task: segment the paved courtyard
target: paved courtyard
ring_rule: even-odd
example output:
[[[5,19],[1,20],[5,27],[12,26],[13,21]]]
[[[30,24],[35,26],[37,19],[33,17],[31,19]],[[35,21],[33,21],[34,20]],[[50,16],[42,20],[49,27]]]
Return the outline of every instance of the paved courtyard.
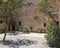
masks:
[[[22,33],[16,34],[8,33],[6,39],[7,40],[11,40],[9,42],[1,43],[0,44],[0,48],[51,48],[45,43],[47,42],[45,38],[44,37],[45,34],[37,33],[24,34]],[[5,34],[0,34],[0,40],[4,39],[3,38],[3,35]]]

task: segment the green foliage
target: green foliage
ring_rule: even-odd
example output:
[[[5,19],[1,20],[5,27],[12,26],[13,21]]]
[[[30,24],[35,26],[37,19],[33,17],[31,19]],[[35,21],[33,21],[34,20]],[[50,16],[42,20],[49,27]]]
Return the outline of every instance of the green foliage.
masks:
[[[44,11],[44,7],[42,3],[39,3],[37,7],[40,11]]]
[[[16,14],[16,12],[15,11],[22,6],[22,0],[0,0],[0,18],[3,18],[8,26],[12,24],[12,23],[16,24],[16,23],[12,21],[14,21],[14,17],[12,20],[12,16],[15,16]],[[3,40],[4,43],[6,36],[6,34],[7,32],[5,32]],[[7,27],[6,30],[7,31]]]
[[[55,46],[56,48],[60,48],[60,30],[59,26],[56,21],[55,19],[57,19],[58,15],[58,14],[51,11],[49,10],[52,9],[52,5],[50,1],[51,0],[43,0],[40,4],[39,3],[37,9],[38,7],[39,11],[41,11],[50,17],[52,20],[49,24],[50,24],[48,28],[47,27],[46,35],[47,36],[45,36],[47,40],[49,45],[51,46]]]
[[[15,11],[18,11],[16,10],[22,6],[22,0],[0,0],[1,4],[0,5],[0,10],[1,14],[0,12],[0,18],[2,18],[6,21],[4,22],[9,22],[12,23],[9,21],[11,20],[12,22],[11,17],[16,15],[18,13]],[[10,20],[9,19],[10,17]],[[7,23],[7,24],[8,24],[9,23]]]
[[[58,26],[55,31],[56,32],[55,36],[55,40],[56,48],[60,48],[60,30],[59,26]]]
[[[0,0],[0,4],[3,3],[3,0]]]
[[[60,48],[60,31],[59,24],[58,26],[54,20],[52,20],[53,21],[50,21],[48,29],[47,27],[46,35],[45,36],[48,42],[49,46],[53,47],[53,46],[57,48]]]
[[[54,33],[54,23],[52,19],[49,23],[49,26],[46,31],[46,35],[45,36],[48,42],[49,46],[53,46],[54,48],[55,44],[55,40],[53,35]]]
[[[50,2],[50,0],[44,0],[38,4],[37,8],[38,10],[43,12],[45,13],[50,9],[48,8],[52,8],[52,6]]]
[[[30,29],[28,27],[24,27],[23,30],[24,33],[29,33]]]

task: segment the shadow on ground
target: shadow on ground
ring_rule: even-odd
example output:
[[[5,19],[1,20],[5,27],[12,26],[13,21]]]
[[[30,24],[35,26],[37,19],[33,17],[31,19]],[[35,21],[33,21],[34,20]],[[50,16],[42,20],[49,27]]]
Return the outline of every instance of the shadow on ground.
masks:
[[[22,39],[24,40],[17,39],[19,40],[14,40],[16,41],[12,40],[7,42],[2,43],[2,45],[8,46],[14,48],[19,48],[19,46],[25,46],[23,45],[28,46],[29,46],[33,44],[36,45],[37,43],[37,41],[33,41],[26,39]]]

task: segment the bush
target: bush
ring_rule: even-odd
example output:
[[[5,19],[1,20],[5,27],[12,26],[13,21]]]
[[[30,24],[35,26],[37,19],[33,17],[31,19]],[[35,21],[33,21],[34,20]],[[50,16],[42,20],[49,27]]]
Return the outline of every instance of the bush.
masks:
[[[46,31],[46,35],[45,36],[48,42],[49,46],[53,47],[60,48],[60,29],[59,25],[56,24],[56,22],[52,21],[48,24],[50,24],[47,30]]]
[[[24,33],[29,33],[29,28],[28,27],[24,27],[23,30]]]
[[[54,23],[55,22],[51,21],[49,22],[49,26],[46,31],[46,35],[45,36],[48,42],[49,46],[54,47],[55,45],[55,40],[53,35],[54,33]]]
[[[60,48],[60,27],[57,28],[56,37],[55,41],[56,45],[56,48]]]

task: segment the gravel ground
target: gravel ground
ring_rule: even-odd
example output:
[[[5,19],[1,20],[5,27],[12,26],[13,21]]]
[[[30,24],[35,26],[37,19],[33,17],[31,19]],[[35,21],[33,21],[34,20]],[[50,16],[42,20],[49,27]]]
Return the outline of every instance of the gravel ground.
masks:
[[[45,34],[34,33],[26,34],[20,33],[16,35],[17,34],[12,35],[14,34],[8,33],[6,39],[7,40],[11,40],[8,42],[0,43],[0,48],[51,48],[45,43],[47,42],[45,38],[44,37]],[[0,34],[0,40],[4,39],[3,38],[3,35],[5,34]]]

